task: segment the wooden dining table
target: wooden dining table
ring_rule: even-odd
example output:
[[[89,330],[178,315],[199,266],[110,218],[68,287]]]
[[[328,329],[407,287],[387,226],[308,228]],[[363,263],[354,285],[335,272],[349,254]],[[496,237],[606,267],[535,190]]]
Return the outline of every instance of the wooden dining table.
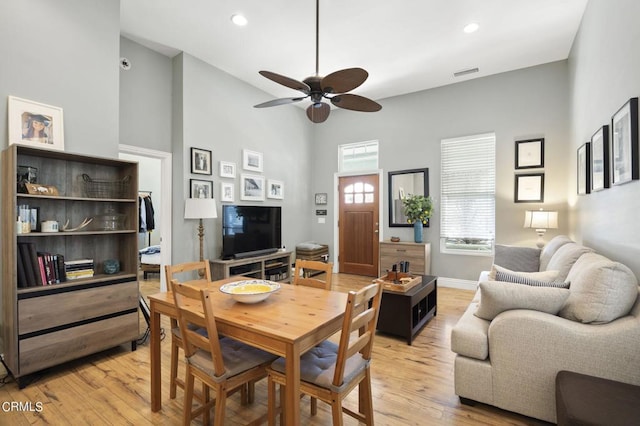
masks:
[[[347,298],[346,293],[281,283],[281,288],[264,301],[254,304],[237,303],[230,295],[214,291],[213,303],[216,323],[219,333],[280,356],[286,358],[285,422],[289,425],[300,425],[300,356],[312,347],[326,339],[341,329]],[[176,319],[177,315],[172,292],[162,292],[149,296],[151,322],[150,326],[151,342],[151,408],[153,412],[159,411],[162,405],[161,386],[160,314]],[[222,284],[248,279],[246,277],[236,276],[228,279],[211,282],[203,279],[185,282],[196,287],[219,289]]]

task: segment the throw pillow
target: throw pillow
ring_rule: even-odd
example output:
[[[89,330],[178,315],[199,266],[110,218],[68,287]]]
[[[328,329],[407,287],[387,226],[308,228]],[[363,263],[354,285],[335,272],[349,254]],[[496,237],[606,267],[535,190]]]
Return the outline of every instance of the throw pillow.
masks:
[[[558,235],[550,240],[543,248],[540,257],[540,261],[539,270],[542,271],[549,269],[548,266],[549,261],[559,248],[568,243],[574,242],[567,236],[563,235]]]
[[[486,320],[491,320],[501,313],[508,310],[521,309],[534,310],[547,313],[554,315],[558,313],[569,296],[570,291],[566,289],[547,287],[538,287],[519,285],[514,285],[507,283],[492,281],[480,283],[481,299],[475,314],[476,316]]]
[[[495,244],[494,263],[509,269],[524,272],[536,272],[540,271],[540,254],[541,250],[539,248],[535,248]]]
[[[558,276],[558,271],[554,270],[539,272],[525,272],[513,271],[503,267],[493,264],[489,276],[489,280],[493,281],[497,281],[497,273],[499,272],[532,280],[551,282],[556,280]]]
[[[495,281],[508,282],[518,284],[522,284],[531,286],[544,287],[569,288],[570,284],[569,282],[557,281],[553,281],[537,280],[529,277],[497,271]]]
[[[593,252],[593,250],[576,243],[568,243],[561,246],[550,259],[547,265],[547,270],[554,270],[559,271],[558,280],[565,280],[572,267],[575,263],[583,254]]]
[[[607,323],[628,314],[633,306],[638,296],[638,282],[632,271],[626,266],[595,253],[588,253],[582,255],[576,262],[570,272],[568,278],[572,284],[569,298],[559,315],[567,319],[587,323]]]

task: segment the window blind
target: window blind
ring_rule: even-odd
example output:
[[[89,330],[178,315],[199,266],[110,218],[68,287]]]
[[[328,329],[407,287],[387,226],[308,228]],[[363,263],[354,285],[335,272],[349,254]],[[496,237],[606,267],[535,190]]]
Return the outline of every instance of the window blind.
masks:
[[[495,134],[491,133],[452,139],[445,139],[441,141],[441,200],[440,204],[441,212],[441,238],[448,240],[457,240],[458,246],[479,244],[486,245],[487,240],[493,241],[495,232]]]

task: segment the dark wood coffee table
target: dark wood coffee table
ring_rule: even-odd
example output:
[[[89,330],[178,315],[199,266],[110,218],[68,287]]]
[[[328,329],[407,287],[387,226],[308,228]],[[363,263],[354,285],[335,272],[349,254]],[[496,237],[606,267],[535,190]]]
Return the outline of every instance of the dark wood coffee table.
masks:
[[[405,292],[400,292],[383,289],[380,311],[377,326],[378,331],[406,338],[409,345],[425,324],[437,314],[437,276],[423,275],[421,283]]]

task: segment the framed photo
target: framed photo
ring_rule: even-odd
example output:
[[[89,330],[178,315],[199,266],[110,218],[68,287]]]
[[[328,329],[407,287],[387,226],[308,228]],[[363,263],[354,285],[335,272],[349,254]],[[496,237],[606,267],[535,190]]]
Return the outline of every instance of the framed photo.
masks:
[[[284,186],[283,182],[269,179],[267,182],[267,187],[268,189],[267,194],[267,198],[276,199],[284,199]]]
[[[234,185],[233,183],[225,182],[221,182],[221,186],[220,199],[223,202],[233,202],[235,201],[234,194]]]
[[[208,180],[190,179],[191,194],[191,198],[213,198],[213,182]]]
[[[515,184],[514,201],[517,203],[542,202],[544,201],[544,173],[533,173],[531,174],[517,174],[515,177]]]
[[[316,193],[315,196],[315,204],[318,205],[326,205],[327,203],[327,193]]]
[[[8,96],[8,118],[9,144],[16,144],[48,149],[55,150],[64,151],[63,112],[61,108],[11,96]]]
[[[535,139],[516,141],[515,150],[515,169],[541,168],[544,167],[544,138],[538,138],[540,139]]]
[[[231,178],[235,178],[236,176],[236,164],[232,162],[220,161],[220,168],[219,173],[220,177]]]
[[[591,173],[590,169],[591,163],[591,159],[590,142],[587,142],[577,149],[577,195],[585,195],[591,193]]]
[[[191,147],[191,173],[194,174],[212,175],[212,151],[203,149]]]
[[[243,169],[248,171],[261,172],[263,171],[263,157],[262,153],[257,152],[243,149]]]
[[[609,125],[604,125],[592,136],[591,141],[591,188],[592,192],[601,190],[610,186],[609,179]]]
[[[259,175],[255,175],[241,174],[240,192],[241,190],[240,198],[241,200],[254,201],[264,201],[265,198],[264,177]]]
[[[638,98],[635,97],[626,102],[612,117],[612,134],[611,149],[612,183],[616,185],[639,179],[640,178],[639,165],[638,110]]]

